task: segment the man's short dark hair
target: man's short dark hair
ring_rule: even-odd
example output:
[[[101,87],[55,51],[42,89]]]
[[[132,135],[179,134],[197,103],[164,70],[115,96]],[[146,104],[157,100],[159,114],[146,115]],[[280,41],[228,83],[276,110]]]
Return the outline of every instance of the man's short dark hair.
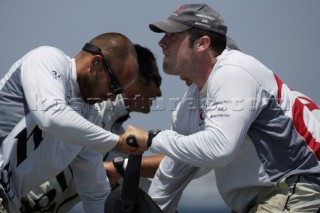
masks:
[[[227,40],[226,36],[221,34],[206,30],[198,28],[191,28],[187,30],[187,31],[189,35],[189,48],[190,46],[191,48],[195,41],[196,40],[203,36],[207,36],[210,38],[211,42],[210,46],[211,50],[215,53],[215,56],[217,56],[221,54],[226,48]]]
[[[148,82],[153,75],[152,72],[154,71],[154,67],[152,63],[153,62],[157,63],[156,62],[156,59],[152,51],[149,49],[138,44],[134,44],[135,49],[137,53],[138,58],[139,70],[140,75],[145,78]]]

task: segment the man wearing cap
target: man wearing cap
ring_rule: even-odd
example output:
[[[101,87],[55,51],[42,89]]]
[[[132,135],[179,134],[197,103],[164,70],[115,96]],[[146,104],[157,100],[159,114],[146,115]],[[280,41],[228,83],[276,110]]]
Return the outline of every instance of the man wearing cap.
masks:
[[[148,149],[155,153],[161,153],[167,155],[160,165],[149,192],[157,204],[166,212],[174,212],[184,189],[190,181],[214,169],[218,189],[227,206],[239,212],[318,212],[320,207],[320,166],[318,162],[320,158],[320,124],[313,112],[320,110],[319,106],[308,98],[300,98],[270,70],[253,57],[236,50],[226,49],[227,37],[227,27],[218,13],[205,4],[186,4],[177,9],[169,18],[149,25],[151,31],[165,33],[159,44],[164,53],[163,68],[166,73],[172,75],[179,75],[181,79],[191,79],[193,83],[188,89],[172,116],[172,130],[155,130],[145,131],[133,126],[128,126],[125,137],[134,135],[142,151]]]

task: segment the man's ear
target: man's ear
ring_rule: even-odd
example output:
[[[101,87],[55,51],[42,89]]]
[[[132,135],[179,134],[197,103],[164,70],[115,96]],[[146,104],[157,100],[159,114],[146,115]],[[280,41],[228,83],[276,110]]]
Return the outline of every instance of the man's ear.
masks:
[[[97,55],[96,55],[92,57],[90,65],[90,69],[91,69],[98,65],[102,60],[101,56]]]
[[[96,59],[95,61],[92,62],[94,63],[92,63],[94,67],[99,63]]]
[[[196,48],[200,51],[202,51],[208,49],[210,47],[211,39],[207,36],[202,36],[202,37],[198,39],[198,41],[196,45],[197,45]]]

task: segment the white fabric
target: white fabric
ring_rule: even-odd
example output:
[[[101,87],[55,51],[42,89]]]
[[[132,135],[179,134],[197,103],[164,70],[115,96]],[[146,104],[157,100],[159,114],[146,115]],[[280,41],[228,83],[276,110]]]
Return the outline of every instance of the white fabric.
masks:
[[[95,124],[101,124],[101,117],[96,106],[90,106],[81,99],[76,77],[75,61],[54,47],[40,47],[30,52],[14,64],[7,74],[1,81],[0,89],[4,91],[12,85],[18,85],[18,89],[23,88],[23,96],[15,96],[11,101],[17,100],[17,104],[13,103],[12,107],[7,110],[14,110],[16,105],[23,109],[16,112],[25,114],[18,115],[23,119],[14,121],[16,125],[2,143],[0,154],[1,183],[5,189],[10,199],[9,205],[11,212],[19,212],[20,200],[33,188],[57,175],[69,165],[72,169],[77,190],[83,200],[85,212],[103,212],[105,199],[110,192],[110,187],[108,183],[102,163],[102,154],[112,149],[118,141],[119,136],[106,131]],[[26,105],[19,105],[21,100],[25,101]]]
[[[165,212],[174,212],[176,208],[182,192],[187,184],[195,177],[201,176],[211,169],[215,169],[217,186],[221,195],[228,206],[239,212],[246,212],[246,209],[255,196],[271,186],[275,185],[284,177],[295,174],[308,174],[320,172],[320,168],[318,162],[319,154],[320,125],[313,112],[319,110],[319,106],[313,108],[304,103],[267,68],[255,59],[238,51],[231,51],[225,50],[218,58],[205,87],[200,93],[195,85],[191,85],[172,116],[172,130],[161,131],[153,140],[151,151],[157,153],[162,153],[168,156],[162,162],[149,191],[152,197]],[[301,128],[304,124],[308,128]],[[316,184],[320,183],[318,178]]]
[[[46,211],[63,213],[64,212],[69,212],[75,205],[81,201],[76,189],[73,171],[71,164],[70,167],[66,168],[62,173],[37,187],[33,188],[31,192],[29,192],[25,199],[33,209],[32,212],[42,212]],[[123,129],[122,123],[117,123],[117,119],[124,116],[128,116],[128,111],[125,106],[122,95],[118,95],[114,102],[109,101],[105,101],[101,103],[97,104],[98,111],[102,116],[102,120],[99,125],[100,126],[109,131],[112,130],[112,132],[116,134],[120,134],[124,132],[124,127]],[[113,157],[121,155],[120,153],[113,150],[108,153],[108,159],[113,161]],[[99,120],[95,123],[99,124]]]

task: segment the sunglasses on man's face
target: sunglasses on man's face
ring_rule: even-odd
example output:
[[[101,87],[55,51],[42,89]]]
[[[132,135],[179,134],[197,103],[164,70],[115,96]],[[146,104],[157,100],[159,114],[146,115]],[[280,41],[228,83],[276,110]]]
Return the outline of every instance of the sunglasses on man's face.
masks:
[[[89,52],[93,54],[99,55],[103,58],[102,59],[105,69],[107,72],[110,78],[110,89],[111,93],[116,94],[121,94],[123,91],[123,89],[119,82],[116,78],[111,69],[107,60],[102,53],[101,49],[98,47],[92,44],[88,43],[86,43],[82,49],[84,51]]]
[[[153,80],[158,88],[160,88],[162,82],[162,78],[159,76],[148,76],[149,79]]]

